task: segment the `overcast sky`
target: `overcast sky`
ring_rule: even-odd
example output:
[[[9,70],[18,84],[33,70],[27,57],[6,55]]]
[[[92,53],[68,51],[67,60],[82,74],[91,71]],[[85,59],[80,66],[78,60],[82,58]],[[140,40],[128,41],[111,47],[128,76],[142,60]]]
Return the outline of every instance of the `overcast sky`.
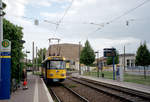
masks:
[[[149,49],[150,47],[150,40],[149,42],[150,34],[150,12],[149,14],[150,6],[150,2],[147,2],[143,5],[130,12],[131,10],[144,2],[150,0],[72,0],[57,0],[2,0],[7,4],[6,13],[8,15],[4,16],[13,23],[23,27],[24,38],[23,39],[27,42],[23,45],[25,46],[24,51],[28,50],[32,52],[32,44],[33,40],[38,48],[48,48],[48,39],[52,37],[56,37],[61,39],[61,43],[73,43],[78,44],[80,40],[83,46],[87,38],[90,41],[91,45],[95,51],[99,50],[102,57],[103,48],[110,47],[116,47],[119,53],[123,53],[123,47],[125,44],[127,53],[136,53],[137,48],[140,44],[142,42],[146,41]],[[66,10],[71,4],[71,6],[61,22],[57,30],[55,31],[57,25],[50,23],[43,21],[45,20],[56,23],[62,18]],[[38,26],[34,25],[34,21],[36,19],[40,20]],[[127,20],[129,22],[128,27],[126,24]],[[30,58],[32,58],[31,55],[33,54],[29,54]],[[123,14],[128,13],[125,15]]]

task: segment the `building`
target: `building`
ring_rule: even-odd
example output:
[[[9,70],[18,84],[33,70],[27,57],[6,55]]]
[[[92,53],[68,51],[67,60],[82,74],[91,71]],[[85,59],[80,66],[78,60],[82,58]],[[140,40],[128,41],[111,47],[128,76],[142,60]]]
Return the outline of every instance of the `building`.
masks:
[[[119,57],[119,64],[123,66],[124,66],[124,59],[125,61],[125,67],[129,68],[134,67],[135,67],[135,58],[136,60],[135,54],[127,53],[125,54],[120,54]]]
[[[56,44],[50,45],[46,54],[46,58],[47,57],[50,55],[58,55],[62,56],[66,58],[66,60],[69,60],[70,62],[70,66],[73,68],[77,68],[78,70],[79,66],[78,68],[79,64],[79,48],[81,52],[82,48],[81,44],[79,47],[79,44],[75,44],[65,43],[63,44]]]
[[[121,67],[124,67],[124,58],[125,60],[125,68],[134,68],[135,66],[135,54],[131,54],[127,53],[124,55],[125,54],[120,54],[119,57],[119,63]],[[97,60],[99,60],[99,63],[101,63],[103,67],[103,69],[112,69],[112,65],[107,65],[107,58],[105,57],[101,57]]]

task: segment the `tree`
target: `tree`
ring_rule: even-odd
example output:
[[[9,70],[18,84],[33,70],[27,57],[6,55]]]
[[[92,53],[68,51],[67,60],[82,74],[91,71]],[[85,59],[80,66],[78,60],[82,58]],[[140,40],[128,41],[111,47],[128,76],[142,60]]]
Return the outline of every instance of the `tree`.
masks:
[[[136,55],[136,57],[135,64],[139,66],[143,66],[144,68],[144,77],[146,80],[146,72],[145,67],[149,65],[150,65],[150,53],[148,49],[147,50],[146,42],[143,43],[145,44],[141,44],[138,49]]]
[[[40,66],[42,62],[42,59],[44,60],[46,56],[46,48],[41,49],[37,52],[37,62],[39,67]],[[43,58],[42,58],[42,55],[43,55]],[[43,53],[43,54],[42,54]]]
[[[113,57],[108,57],[107,60],[107,65],[112,65],[113,63]],[[118,64],[119,62],[119,55],[116,50],[115,62],[115,64]]]
[[[23,43],[21,43],[22,37],[23,39],[23,34],[22,30],[23,28],[13,24],[8,21],[9,20],[3,19],[3,23],[4,21],[3,25],[4,35],[4,39],[7,39],[11,41],[11,78],[14,78],[19,80],[19,79],[21,76],[21,74],[20,74],[22,70],[21,68],[23,67],[23,63],[21,63],[21,60],[24,58],[24,54],[22,52],[23,47]]]
[[[84,64],[88,66],[90,66],[92,63],[93,65],[93,63],[95,60],[95,55],[94,51],[91,46],[88,40],[86,40],[85,45],[81,52],[80,57],[80,63]]]

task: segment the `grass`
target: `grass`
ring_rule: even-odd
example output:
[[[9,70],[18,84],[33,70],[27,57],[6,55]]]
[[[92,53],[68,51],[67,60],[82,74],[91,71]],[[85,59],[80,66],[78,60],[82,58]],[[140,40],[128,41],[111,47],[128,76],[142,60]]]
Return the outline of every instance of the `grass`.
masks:
[[[139,84],[148,85],[150,86],[150,76],[147,76],[145,80],[143,75],[133,75],[125,73],[124,76],[124,81],[126,82],[130,82]],[[109,79],[113,79],[113,72],[111,71],[103,71],[104,75],[105,78]],[[84,75],[86,76],[90,76],[97,77],[97,72],[85,72]],[[99,74],[101,78],[101,71]]]
[[[127,82],[131,82],[140,84],[149,85],[150,87],[150,76],[148,76],[147,75],[146,80],[143,75],[135,75],[125,74],[125,79],[123,79]]]

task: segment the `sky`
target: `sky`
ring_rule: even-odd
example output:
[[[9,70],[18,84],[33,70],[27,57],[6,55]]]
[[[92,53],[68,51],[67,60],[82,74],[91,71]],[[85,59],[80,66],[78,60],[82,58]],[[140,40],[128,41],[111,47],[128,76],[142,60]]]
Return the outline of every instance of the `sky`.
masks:
[[[6,15],[4,17],[16,25],[23,27],[23,31],[24,35],[23,40],[27,41],[24,45],[25,48],[23,49],[24,53],[26,50],[32,52],[32,42],[34,41],[35,45],[38,49],[43,48],[48,48],[49,44],[48,38],[59,38],[61,39],[60,43],[68,43],[79,44],[79,41],[84,46],[85,41],[88,39],[94,51],[99,51],[101,56],[103,56],[103,48],[115,47],[119,52],[119,53],[123,53],[124,45],[126,49],[126,53],[136,53],[137,49],[142,42],[146,41],[148,47],[150,50],[150,28],[149,30],[150,24],[150,14],[148,10],[150,10],[150,0],[2,0],[7,4],[7,8],[5,9]],[[34,24],[35,19],[39,21],[39,24],[37,25]],[[57,22],[61,21],[58,27],[56,31]],[[28,55],[31,60],[32,57],[32,53]],[[128,26],[127,24],[128,21]]]

